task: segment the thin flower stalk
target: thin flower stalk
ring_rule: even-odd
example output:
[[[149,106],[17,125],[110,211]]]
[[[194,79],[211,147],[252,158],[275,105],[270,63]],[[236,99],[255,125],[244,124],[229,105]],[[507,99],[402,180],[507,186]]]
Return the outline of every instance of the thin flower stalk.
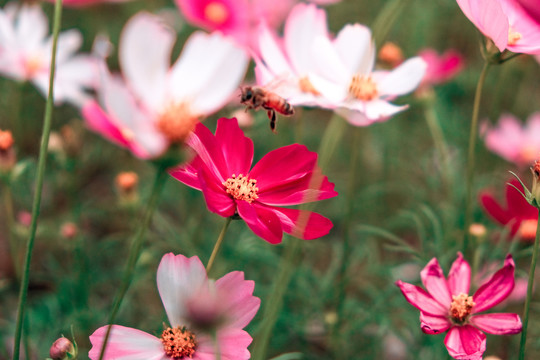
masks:
[[[37,222],[39,217],[43,184],[46,164],[47,150],[52,121],[54,83],[58,37],[60,29],[62,10],[62,0],[56,0],[55,4],[53,30],[53,41],[49,82],[49,88],[44,117],[44,122],[39,155],[34,198],[33,200],[32,217],[30,228],[30,234],[28,239],[25,259],[20,288],[17,313],[16,328],[14,337],[13,360],[19,360],[20,346],[24,321],[24,314],[27,297],[30,272],[30,268],[37,227]]]
[[[530,268],[527,289],[527,294],[525,304],[524,306],[523,325],[520,343],[519,356],[518,360],[525,360],[525,348],[527,337],[527,331],[529,318],[529,314],[530,304],[532,297],[535,271],[538,254],[540,239],[540,226],[537,225],[537,228]],[[540,215],[540,207],[539,210],[539,217]]]
[[[104,354],[110,335],[111,330],[123,300],[132,281],[135,272],[135,268],[141,252],[145,233],[151,221],[154,212],[156,208],[162,191],[166,182],[168,175],[165,168],[158,164],[158,166],[155,179],[149,201],[142,219],[137,229],[131,245],[127,263],[125,268],[121,285],[117,294],[109,317],[107,330],[101,347],[99,359],[101,360],[104,358]]]
[[[218,252],[220,248],[224,238],[226,232],[229,226],[232,219],[231,217],[227,217],[223,227],[219,235],[215,245],[212,252],[206,268],[207,273],[209,273],[212,267]],[[217,337],[216,340],[217,342]]]

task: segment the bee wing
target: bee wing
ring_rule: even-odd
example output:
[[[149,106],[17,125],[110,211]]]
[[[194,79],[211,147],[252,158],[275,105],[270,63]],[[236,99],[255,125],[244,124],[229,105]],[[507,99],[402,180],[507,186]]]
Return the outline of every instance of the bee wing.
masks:
[[[286,86],[289,82],[290,84],[293,80],[290,74],[282,74],[275,77],[270,81],[262,87],[268,91],[274,92],[278,92],[279,94],[279,87]]]

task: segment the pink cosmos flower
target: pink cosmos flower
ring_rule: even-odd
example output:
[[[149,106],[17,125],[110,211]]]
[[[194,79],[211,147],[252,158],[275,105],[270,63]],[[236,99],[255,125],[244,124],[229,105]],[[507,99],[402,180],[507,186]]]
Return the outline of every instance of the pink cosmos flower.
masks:
[[[499,307],[507,305],[509,303],[523,303],[526,297],[527,293],[528,280],[527,277],[515,277],[515,285],[512,291],[504,301],[499,304]],[[489,280],[490,274],[494,273],[498,269],[498,264],[495,262],[490,262],[483,266],[480,270],[474,277],[474,284],[480,284],[485,282]]]
[[[520,167],[526,167],[531,165],[534,161],[540,157],[540,111],[531,115],[527,120],[526,124],[523,126],[520,120],[510,114],[505,114],[500,117],[497,126],[490,128],[486,123],[484,131],[485,135],[485,143],[487,148],[498,155]]]
[[[82,112],[89,128],[99,133],[110,141],[128,149],[140,158],[147,159],[159,157],[174,143],[182,143],[199,120],[223,107],[237,88],[246,70],[248,58],[244,51],[236,46],[233,41],[217,33],[208,35],[201,32],[194,33],[187,41],[181,55],[174,65],[170,66],[170,58],[175,38],[173,32],[164,25],[160,18],[145,12],[140,12],[128,21],[121,35],[119,49],[119,61],[125,78],[113,76],[103,67],[99,101],[90,101],[83,107]]]
[[[540,18],[538,15],[538,3],[530,0],[457,0],[458,5],[469,20],[486,36],[490,38],[501,52],[507,49],[516,53],[521,53],[534,54],[540,52]]]
[[[462,71],[464,64],[464,58],[460,53],[452,49],[445,51],[441,56],[433,49],[425,49],[419,52],[419,56],[426,62],[427,66],[426,72],[422,81],[420,87],[430,86],[440,84],[448,81]]]
[[[215,281],[207,279],[205,268],[197,256],[187,258],[182,255],[175,255],[168,253],[162,259],[157,272],[157,286],[170,324],[159,337],[135,329],[117,325],[113,325],[105,353],[104,359],[113,360],[151,359],[155,360],[180,359],[207,360],[216,358],[215,343],[210,335],[192,326],[190,310],[190,304],[209,300],[214,306],[207,309],[220,317],[221,322],[216,330],[222,360],[242,360],[251,358],[247,348],[253,339],[243,329],[255,315],[260,305],[260,299],[253,296],[254,282],[245,280],[243,272],[234,271]],[[104,326],[95,331],[90,337],[92,348],[89,353],[89,358],[93,360],[99,359],[102,344],[108,327]]]
[[[186,144],[193,149],[196,156],[190,164],[172,170],[171,175],[185,184],[203,192],[208,209],[224,217],[240,216],[254,233],[272,244],[281,243],[283,231],[303,239],[313,239],[326,235],[332,227],[330,220],[316,213],[304,210],[290,209],[280,207],[331,198],[338,194],[333,190],[334,185],[322,174],[316,164],[317,154],[309,151],[304,145],[295,144],[279,148],[267,154],[250,170],[253,159],[253,142],[245,136],[239,127],[236,119],[220,118],[218,122],[215,136],[203,124],[198,124],[193,134],[187,139]]]
[[[509,227],[511,236],[519,236],[524,242],[534,242],[538,219],[538,212],[536,208],[528,203],[527,201],[514,187],[519,189],[521,185],[516,179],[512,179],[506,186],[506,206],[500,204],[496,199],[492,192],[485,190],[480,193],[480,201],[485,211],[497,222],[502,225]]]
[[[511,292],[514,286],[514,263],[511,255],[507,255],[503,267],[469,297],[470,288],[471,270],[469,265],[459,252],[457,258],[454,262],[446,279],[436,258],[432,259],[421,272],[422,282],[426,290],[414,285],[400,281],[396,282],[408,302],[420,310],[421,329],[426,334],[438,334],[448,331],[444,342],[449,353],[454,359],[473,360],[480,360],[486,348],[486,337],[483,332],[498,335],[518,334],[523,327],[518,314],[497,313],[479,314],[502,302]]]
[[[0,12],[0,74],[17,81],[31,81],[45,97],[48,94],[52,39],[48,34],[48,21],[46,16],[38,5],[18,5],[14,3],[8,3]],[[97,69],[96,60],[88,55],[73,55],[82,44],[82,35],[76,30],[68,30],[60,34],[58,39],[54,96],[56,104],[67,101],[80,105],[90,97],[84,91],[96,87]]]

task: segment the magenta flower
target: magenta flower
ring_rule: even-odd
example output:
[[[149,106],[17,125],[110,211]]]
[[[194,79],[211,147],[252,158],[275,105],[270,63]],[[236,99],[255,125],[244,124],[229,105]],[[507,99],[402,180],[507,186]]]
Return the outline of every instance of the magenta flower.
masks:
[[[426,62],[427,66],[426,72],[422,80],[420,87],[427,87],[443,83],[448,81],[462,71],[464,64],[464,57],[458,52],[452,49],[445,51],[441,56],[433,49],[428,49],[421,50],[418,55]]]
[[[485,190],[480,193],[480,201],[484,209],[495,221],[504,226],[510,227],[510,236],[519,236],[524,242],[534,242],[538,219],[538,212],[534,206],[530,205],[527,201],[516,189],[522,185],[515,179],[511,179],[506,186],[506,206],[501,205],[496,199],[492,192]]]
[[[538,4],[530,0],[457,0],[458,5],[469,20],[486,36],[490,38],[501,52],[507,49],[513,52],[518,53],[537,54],[540,50],[540,20],[538,12]]]
[[[222,322],[215,328],[222,360],[246,360],[251,357],[247,348],[253,339],[243,329],[255,315],[260,305],[260,299],[253,296],[254,282],[245,280],[243,272],[235,271],[224,276],[215,282],[207,278],[206,271],[198,257],[187,258],[182,255],[175,255],[168,253],[162,259],[157,272],[157,286],[170,324],[159,338],[139,330],[117,325],[113,325],[105,353],[104,359],[115,360],[149,359],[154,360],[180,359],[205,360],[216,358],[216,348],[212,336],[192,326],[193,314],[189,314],[191,304],[209,300],[215,306],[207,308],[212,317],[219,318]],[[93,360],[99,359],[102,344],[108,327],[104,326],[95,331],[90,337],[92,348],[89,353],[89,358]]]
[[[540,112],[531,115],[524,126],[520,120],[510,114],[505,114],[500,117],[497,126],[491,128],[486,123],[484,131],[485,135],[485,143],[487,148],[508,161],[513,163],[522,168],[529,166],[540,157]]]
[[[218,122],[215,136],[203,124],[198,124],[193,134],[187,139],[186,144],[192,148],[196,156],[190,164],[172,170],[171,175],[185,184],[203,192],[209,210],[224,217],[240,216],[254,233],[272,244],[281,243],[283,231],[303,239],[313,239],[326,235],[332,227],[331,220],[311,211],[283,208],[281,206],[295,205],[330,198],[337,195],[327,177],[321,174],[320,170],[316,164],[317,154],[308,150],[305,146],[297,144],[282,147],[268,153],[250,170],[253,159],[253,142],[245,136],[239,127],[236,119],[220,118]]]
[[[484,332],[497,335],[507,335],[521,333],[522,325],[518,314],[497,313],[479,314],[502,302],[511,292],[514,286],[514,263],[511,255],[507,255],[503,267],[498,271],[471,296],[469,296],[470,287],[471,271],[469,264],[464,260],[462,254],[458,253],[457,259],[453,262],[447,280],[436,258],[432,259],[421,272],[422,282],[426,290],[400,280],[396,282],[408,302],[420,310],[421,329],[426,334],[437,334],[448,331],[444,342],[449,353],[454,359],[471,360],[480,360],[486,348],[486,337]]]

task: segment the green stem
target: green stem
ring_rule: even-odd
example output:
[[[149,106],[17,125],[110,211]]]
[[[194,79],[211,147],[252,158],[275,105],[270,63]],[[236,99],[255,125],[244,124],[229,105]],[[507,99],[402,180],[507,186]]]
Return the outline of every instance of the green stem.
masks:
[[[430,132],[437,152],[441,162],[443,178],[443,182],[446,189],[450,189],[451,176],[450,165],[450,158],[447,144],[436,113],[434,106],[434,101],[430,99],[430,101],[424,106],[424,113],[427,125]]]
[[[215,259],[223,241],[226,232],[231,222],[232,218],[228,217],[226,219],[222,229],[215,244],[206,268],[207,275],[209,273],[213,265]]]
[[[104,352],[110,336],[111,329],[126,293],[130,286],[135,272],[135,268],[141,252],[145,233],[151,221],[154,212],[156,208],[162,191],[169,175],[164,167],[158,167],[156,171],[156,175],[149,200],[142,220],[139,225],[133,238],[127,263],[125,268],[121,285],[115,299],[108,323],[109,324],[101,349],[99,360],[103,360]]]
[[[381,46],[386,39],[393,25],[403,11],[407,6],[410,0],[394,0],[392,1],[387,1],[385,5],[374,20],[372,28],[373,37],[376,45]]]
[[[490,62],[486,61],[479,78],[475,94],[469,140],[468,155],[466,179],[466,193],[465,216],[464,224],[463,251],[466,258],[470,254],[469,243],[469,228],[472,221],[472,213],[473,203],[472,199],[473,193],[473,184],[475,169],[475,153],[478,124],[479,111],[483,87],[488,70],[490,66]]]
[[[530,268],[528,282],[527,291],[527,295],[524,307],[524,311],[523,324],[520,345],[519,356],[519,360],[525,360],[525,349],[529,316],[529,312],[530,304],[532,297],[534,278],[539,246],[540,240],[540,222],[537,226],[537,228]],[[539,209],[539,217],[540,215],[540,207]]]
[[[54,78],[56,63],[56,54],[58,38],[60,28],[62,11],[62,0],[56,0],[54,13],[53,36],[49,84],[49,90],[45,109],[43,131],[42,135],[39,155],[35,189],[32,212],[32,219],[30,227],[30,234],[28,239],[25,259],[19,295],[15,335],[13,353],[13,360],[19,360],[21,338],[22,334],[25,307],[27,299],[31,260],[37,228],[37,222],[39,217],[42,191],[46,164],[48,142],[51,129],[53,105]]]

